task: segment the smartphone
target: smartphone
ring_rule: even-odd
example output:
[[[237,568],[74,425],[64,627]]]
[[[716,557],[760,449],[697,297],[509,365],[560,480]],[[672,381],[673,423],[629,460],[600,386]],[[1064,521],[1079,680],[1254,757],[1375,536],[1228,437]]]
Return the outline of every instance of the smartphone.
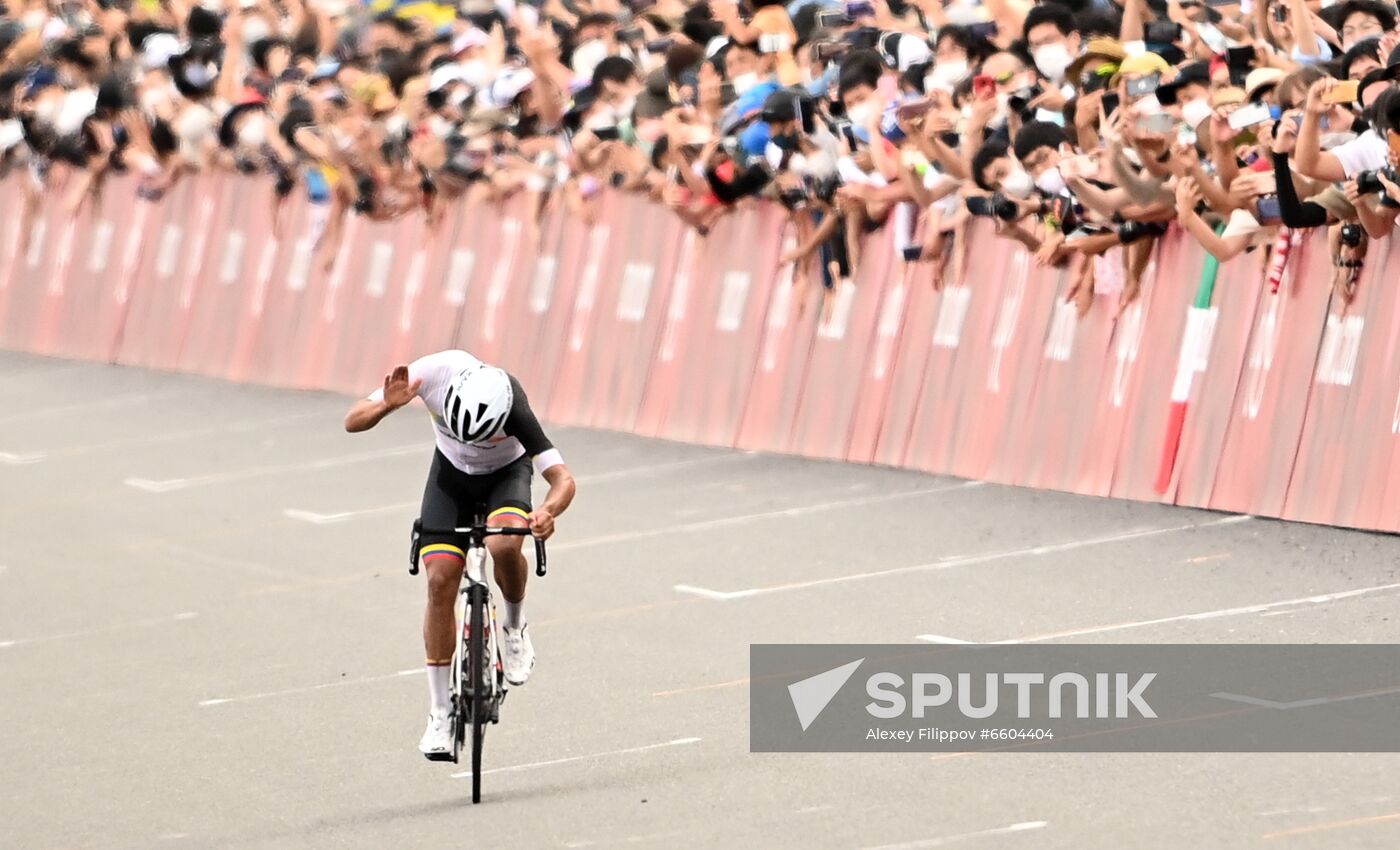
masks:
[[[1102,108],[1104,116],[1110,116],[1120,107],[1120,99],[1117,92],[1107,92],[1102,96],[1101,101]]]
[[[824,42],[819,42],[813,45],[813,57],[819,61],[828,61],[847,52],[850,48],[850,44],[843,42],[838,42],[826,41]]]
[[[656,54],[666,53],[674,44],[674,39],[670,38],[664,38],[645,43],[645,48],[649,53]]]
[[[1280,2],[1273,7],[1273,20],[1282,24],[1288,20],[1288,8],[1284,3]]]
[[[1389,152],[1393,158],[1400,158],[1400,134],[1392,130],[1387,132],[1387,140]]]
[[[975,95],[979,98],[984,98],[994,97],[996,93],[996,83],[993,77],[986,75],[979,75],[973,78],[973,90]]]
[[[620,130],[616,125],[612,126],[592,128],[591,131],[594,136],[601,141],[614,141],[620,139]]]
[[[967,26],[969,33],[975,41],[988,41],[996,37],[998,33],[997,23],[993,22],[980,22],[971,24]]]
[[[816,25],[818,29],[831,29],[843,26],[848,23],[844,11],[834,10],[824,10],[818,12],[816,16]]]
[[[1226,53],[1230,45],[1225,35],[1211,23],[1198,23],[1197,28],[1197,33],[1203,43],[1214,53],[1218,55]]]
[[[1257,210],[1259,214],[1259,219],[1261,224],[1273,224],[1281,221],[1281,208],[1279,199],[1275,196],[1266,196],[1258,199],[1257,204]]]
[[[1155,92],[1160,84],[1161,77],[1160,73],[1154,73],[1128,81],[1126,85],[1126,92],[1129,97],[1140,97]]]
[[[1323,102],[1331,104],[1351,104],[1357,100],[1359,89],[1359,80],[1349,80],[1337,83],[1323,96]]]
[[[844,13],[847,21],[853,21],[863,17],[873,17],[875,13],[873,4],[867,0],[852,0],[846,3]]]
[[[916,100],[904,103],[900,105],[896,108],[896,117],[902,120],[909,120],[921,117],[934,107],[934,100],[931,98],[921,98]]]
[[[1159,113],[1139,117],[1136,122],[1137,129],[1141,132],[1156,134],[1164,134],[1170,131],[1175,125],[1176,119],[1168,113]]]
[[[1268,105],[1263,104],[1249,104],[1240,107],[1230,114],[1228,120],[1229,125],[1232,129],[1241,130],[1269,120],[1270,116]]]
[[[994,216],[994,206],[989,196],[970,196],[965,199],[965,205],[969,213],[975,216],[984,217],[990,217]]]
[[[1178,24],[1166,21],[1155,21],[1147,25],[1144,35],[1144,41],[1150,44],[1162,45],[1173,44],[1181,38],[1182,26]]]
[[[1226,52],[1227,65],[1232,68],[1243,68],[1248,69],[1253,67],[1256,60],[1255,49],[1250,46],[1238,46],[1229,48]]]

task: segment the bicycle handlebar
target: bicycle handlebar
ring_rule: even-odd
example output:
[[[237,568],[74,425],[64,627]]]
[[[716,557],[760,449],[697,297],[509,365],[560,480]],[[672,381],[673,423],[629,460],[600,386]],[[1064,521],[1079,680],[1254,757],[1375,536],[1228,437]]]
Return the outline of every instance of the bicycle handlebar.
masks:
[[[475,543],[491,536],[532,536],[531,529],[511,526],[499,527],[491,527],[480,525],[442,529],[423,528],[420,521],[415,521],[412,534],[409,575],[417,575],[419,571],[419,540],[423,534],[467,536]],[[543,577],[547,571],[545,540],[537,537],[535,541],[536,557],[536,575]]]

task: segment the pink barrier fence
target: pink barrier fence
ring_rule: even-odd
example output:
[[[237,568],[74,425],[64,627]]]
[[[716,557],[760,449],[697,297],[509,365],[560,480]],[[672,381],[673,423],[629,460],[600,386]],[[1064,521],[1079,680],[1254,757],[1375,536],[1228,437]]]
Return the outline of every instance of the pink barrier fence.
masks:
[[[792,237],[775,207],[741,209],[703,238],[643,199],[610,195],[592,226],[555,209],[538,216],[524,198],[495,208],[455,208],[431,228],[419,215],[388,223],[351,218],[338,257],[318,264],[308,203],[290,200],[275,234],[271,190],[262,182],[209,175],[185,182],[157,204],[136,199],[130,181],[113,180],[98,200],[71,216],[52,196],[28,225],[15,213],[0,233],[0,345],[9,349],[203,373],[235,380],[360,393],[375,387],[389,366],[444,347],[461,346],[516,373],[551,421],[696,442],[886,464],[1041,488],[1189,505],[1392,531],[1400,526],[1400,293],[1385,278],[1400,260],[1389,241],[1373,245],[1355,303],[1345,306],[1331,293],[1329,256],[1319,233],[1292,252],[1280,291],[1270,292],[1257,252],[1224,264],[1205,287],[1201,248],[1174,232],[1159,242],[1138,300],[1120,312],[1115,294],[1099,294],[1087,316],[1078,317],[1065,271],[1036,268],[1023,251],[976,231],[963,278],[936,291],[928,267],[897,260],[887,232],[870,237],[858,278],[824,312],[814,284],[776,261]],[[14,179],[0,186],[0,205],[19,212],[22,187]]]

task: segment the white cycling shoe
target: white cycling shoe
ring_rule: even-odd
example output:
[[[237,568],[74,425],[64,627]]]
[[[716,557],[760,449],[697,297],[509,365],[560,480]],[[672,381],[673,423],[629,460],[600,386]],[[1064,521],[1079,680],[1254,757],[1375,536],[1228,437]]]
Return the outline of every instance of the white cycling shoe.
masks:
[[[427,727],[419,743],[420,752],[430,760],[450,760],[453,741],[453,731],[451,717],[447,711],[435,712],[430,714]]]
[[[521,686],[527,682],[535,662],[535,653],[528,632],[528,624],[519,629],[502,628],[503,640],[503,670],[506,681],[513,686]]]

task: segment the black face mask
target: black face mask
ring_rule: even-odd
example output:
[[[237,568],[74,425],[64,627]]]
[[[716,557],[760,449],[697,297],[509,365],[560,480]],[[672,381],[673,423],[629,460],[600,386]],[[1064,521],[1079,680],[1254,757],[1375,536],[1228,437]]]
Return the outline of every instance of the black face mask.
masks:
[[[799,140],[796,133],[787,133],[772,136],[771,140],[774,145],[785,152],[792,152],[798,150]]]

